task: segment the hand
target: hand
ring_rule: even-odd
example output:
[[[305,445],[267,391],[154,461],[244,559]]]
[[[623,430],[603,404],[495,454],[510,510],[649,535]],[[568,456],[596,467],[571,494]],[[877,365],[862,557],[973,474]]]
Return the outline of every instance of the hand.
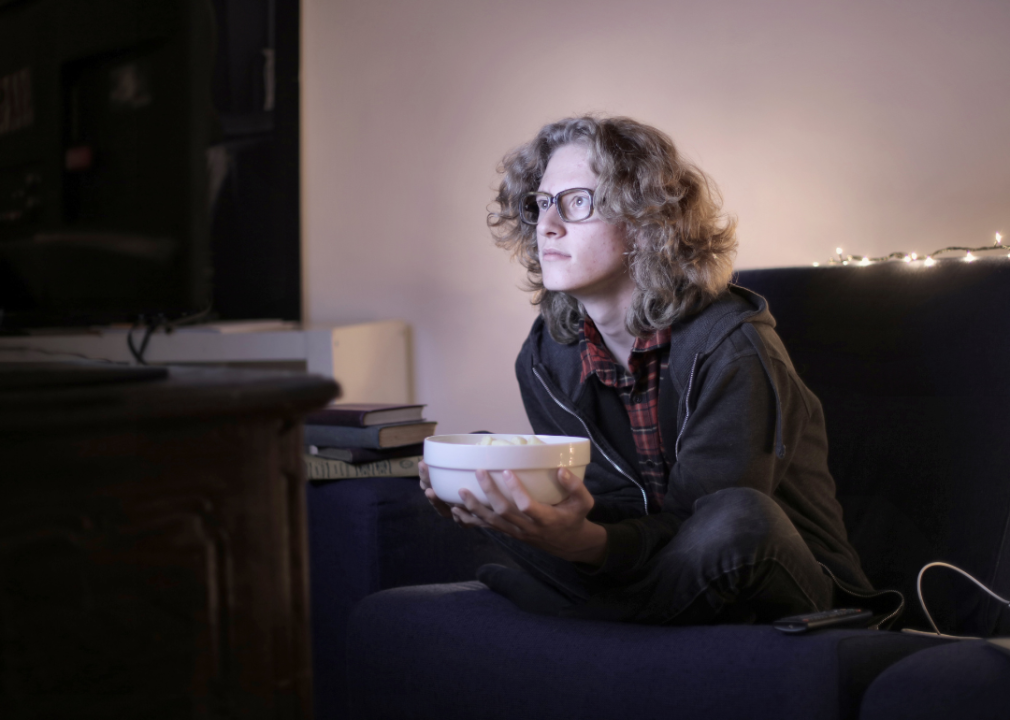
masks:
[[[559,483],[569,491],[567,498],[554,506],[537,502],[531,498],[513,473],[507,470],[503,472],[506,493],[501,492],[486,470],[476,471],[477,479],[491,506],[480,503],[474,495],[465,489],[459,490],[463,506],[454,506],[449,510],[460,524],[471,527],[486,527],[497,530],[563,559],[597,565],[602,564],[606,548],[606,532],[603,527],[587,520],[586,516],[595,502],[582,481],[566,468],[560,468],[557,475]]]
[[[445,518],[451,518],[456,519],[451,512],[451,506],[438,498],[431,486],[429,472],[427,466],[423,461],[419,461],[418,465],[420,480],[420,486],[426,498],[439,515]]]

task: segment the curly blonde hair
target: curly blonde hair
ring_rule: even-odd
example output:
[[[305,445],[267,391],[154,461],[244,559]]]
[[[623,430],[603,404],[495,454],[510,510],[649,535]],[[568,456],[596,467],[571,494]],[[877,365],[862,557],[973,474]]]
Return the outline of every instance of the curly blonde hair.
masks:
[[[489,212],[487,221],[498,246],[511,251],[527,271],[527,289],[533,292],[532,303],[538,307],[554,340],[567,344],[577,340],[580,321],[585,312],[578,300],[563,292],[548,290],[543,286],[535,226],[520,222],[519,206],[525,193],[537,190],[551,156],[557,148],[571,144],[583,145],[589,150],[590,166],[600,180],[595,192],[595,213],[622,228],[631,242],[627,265],[637,288],[626,322],[628,331],[640,337],[702,310],[728,287],[736,251],[735,219],[722,214],[719,191],[703,172],[682,158],[667,134],[629,118],[584,116],[563,120],[544,126],[533,140],[507,154],[498,170],[503,177],[496,196],[497,210]]]

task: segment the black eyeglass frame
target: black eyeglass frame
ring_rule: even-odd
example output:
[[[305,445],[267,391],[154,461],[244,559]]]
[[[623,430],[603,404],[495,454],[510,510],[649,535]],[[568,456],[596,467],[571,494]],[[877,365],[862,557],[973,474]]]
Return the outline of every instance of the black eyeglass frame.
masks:
[[[546,208],[538,210],[538,214],[549,211],[552,205],[557,207],[559,217],[566,223],[574,223],[583,222],[590,219],[593,215],[595,211],[595,203],[594,190],[589,188],[574,187],[563,190],[553,196],[541,191],[531,191],[524,194],[522,198],[524,203],[528,197],[546,197],[549,201]],[[558,202],[560,197],[573,192],[586,192],[590,200],[590,205],[589,214],[584,218],[576,220],[570,220],[565,217],[562,207]],[[523,215],[523,205],[521,202],[520,207],[519,218],[522,223],[530,225],[536,225],[538,221],[529,221]]]

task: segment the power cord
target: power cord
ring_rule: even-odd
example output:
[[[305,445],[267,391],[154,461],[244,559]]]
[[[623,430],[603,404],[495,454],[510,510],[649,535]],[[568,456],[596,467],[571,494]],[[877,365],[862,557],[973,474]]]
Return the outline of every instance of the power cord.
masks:
[[[144,315],[140,315],[137,320],[127,333],[127,344],[131,354],[139,365],[147,365],[144,355],[151,337],[158,328],[163,327],[166,333],[171,333],[178,327],[194,323],[204,318],[210,314],[212,309],[210,305],[198,312],[173,321],[167,320],[164,314],[158,314],[148,319]],[[145,328],[139,348],[134,345],[133,333],[141,327]]]
[[[1000,602],[1005,606],[1010,607],[1010,601],[1000,597],[970,574],[953,565],[942,562],[934,562],[926,564],[920,571],[917,580],[917,591],[921,607],[936,635],[942,637],[956,639],[980,639],[978,638],[969,638],[965,636],[948,635],[941,633],[929,612],[925,603],[922,592],[922,579],[925,571],[933,567],[942,567],[956,571],[967,578],[993,598]]]
[[[149,320],[145,320],[145,316],[141,315],[127,333],[127,344],[131,354],[139,365],[147,365],[144,356],[151,336],[159,326],[165,323],[164,316],[160,314]],[[134,344],[133,337],[134,331],[141,327],[146,327],[139,349]]]
[[[210,315],[213,307],[209,305],[203,310],[172,321],[167,320],[163,314],[159,314],[149,319],[141,314],[127,333],[127,344],[131,354],[136,362],[141,365],[147,365],[144,356],[151,336],[159,327],[163,327],[166,333],[170,333],[179,327],[195,323]],[[55,351],[38,348],[27,345],[0,347],[0,352],[14,352],[33,353],[57,356],[77,357],[82,359],[99,361],[114,364],[128,364],[122,361],[115,361],[104,358],[97,358],[71,351]],[[139,348],[134,344],[133,333],[141,327],[145,328]],[[0,307],[0,325],[3,318],[3,309]]]

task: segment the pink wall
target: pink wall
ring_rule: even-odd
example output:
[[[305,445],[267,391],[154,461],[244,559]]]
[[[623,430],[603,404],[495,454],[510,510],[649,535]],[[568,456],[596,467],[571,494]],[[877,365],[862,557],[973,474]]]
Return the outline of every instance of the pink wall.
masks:
[[[511,366],[534,315],[518,287],[522,271],[493,246],[484,222],[497,162],[508,149],[530,138],[544,122],[587,111],[629,115],[660,127],[720,185],[727,210],[739,216],[739,268],[805,264],[827,258],[837,245],[852,253],[877,255],[897,250],[927,251],[953,244],[988,244],[996,231],[1010,233],[1010,5],[1004,0],[719,1],[483,0],[303,0],[303,213],[305,312],[311,323],[330,324],[400,317],[413,325],[417,398],[444,432],[528,430]]]

